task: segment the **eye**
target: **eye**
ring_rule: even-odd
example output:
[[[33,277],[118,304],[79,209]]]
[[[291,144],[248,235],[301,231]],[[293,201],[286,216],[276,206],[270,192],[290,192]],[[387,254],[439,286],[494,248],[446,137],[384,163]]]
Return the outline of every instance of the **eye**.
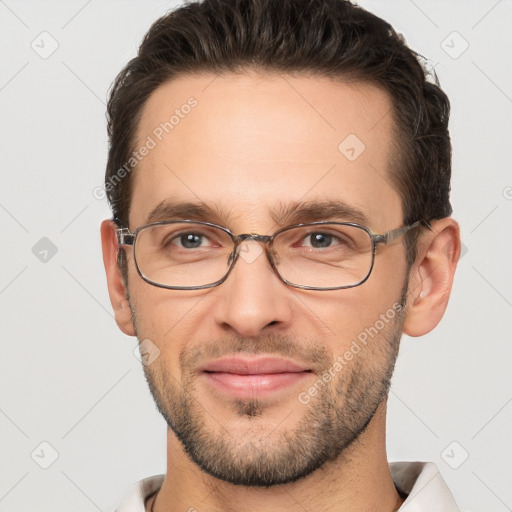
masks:
[[[195,233],[189,233],[187,234],[183,234],[179,236],[178,240],[182,247],[187,248],[196,248],[201,247],[206,238],[203,235]]]
[[[338,245],[343,242],[341,242],[340,238],[332,234],[321,232],[315,232],[307,235],[303,240],[302,245],[307,247],[320,248],[325,248],[330,247],[333,245]]]
[[[203,247],[209,247],[213,244],[208,237],[204,234],[199,232],[182,232],[171,237],[167,237],[163,244],[166,247],[172,246],[176,246],[180,249],[195,249]]]

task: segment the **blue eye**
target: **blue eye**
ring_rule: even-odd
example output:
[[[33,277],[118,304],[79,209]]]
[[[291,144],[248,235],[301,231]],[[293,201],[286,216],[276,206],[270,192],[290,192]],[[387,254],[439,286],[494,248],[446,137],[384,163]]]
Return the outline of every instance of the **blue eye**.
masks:
[[[301,247],[310,247],[316,249],[320,249],[327,248],[344,245],[346,242],[343,238],[341,233],[338,235],[330,233],[316,231],[318,232],[311,232],[306,235],[302,238]]]
[[[312,247],[319,248],[328,247],[332,244],[333,239],[332,235],[327,234],[323,233],[314,233],[309,236],[309,242]]]
[[[182,234],[179,238],[179,242],[184,248],[191,249],[201,247],[203,240],[204,236],[199,234],[193,233],[189,233],[187,234]]]

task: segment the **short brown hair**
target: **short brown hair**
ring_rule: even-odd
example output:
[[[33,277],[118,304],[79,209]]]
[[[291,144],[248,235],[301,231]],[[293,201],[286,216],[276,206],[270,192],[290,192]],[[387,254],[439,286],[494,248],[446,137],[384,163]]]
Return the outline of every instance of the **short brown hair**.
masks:
[[[411,50],[388,23],[347,0],[205,0],[186,4],[158,19],[146,34],[137,54],[118,75],[113,85],[108,104],[108,133],[110,142],[106,172],[106,192],[117,224],[127,228],[131,199],[132,172],[123,173],[124,177],[112,187],[112,180],[130,159],[142,110],[151,93],[163,83],[186,73],[209,72],[216,74],[256,69],[264,71],[305,74],[336,79],[346,79],[372,83],[384,89],[392,98],[396,147],[393,168],[389,170],[389,177],[402,199],[405,225],[420,220],[428,221],[449,216],[452,210],[449,199],[451,167],[451,148],[448,126],[450,104],[434,73],[432,82],[419,54]],[[416,239],[415,235],[407,238],[409,265],[414,261],[416,253]]]

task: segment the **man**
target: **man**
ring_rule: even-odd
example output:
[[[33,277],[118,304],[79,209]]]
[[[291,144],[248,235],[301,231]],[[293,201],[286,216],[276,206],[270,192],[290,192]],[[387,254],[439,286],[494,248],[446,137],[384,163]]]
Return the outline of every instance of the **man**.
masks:
[[[451,149],[448,131],[449,101],[439,87],[429,81],[417,57],[385,21],[344,0],[209,0],[185,5],[157,21],[146,35],[138,54],[117,77],[108,109],[110,148],[105,184],[115,219],[102,222],[102,240],[109,291],[118,326],[125,334],[139,338],[146,378],[158,408],[168,424],[167,473],[139,481],[118,511],[371,511],[454,511],[459,509],[432,463],[387,463],[385,440],[386,401],[401,335],[420,336],[432,330],[444,315],[460,250],[458,225],[450,216],[449,190]]]

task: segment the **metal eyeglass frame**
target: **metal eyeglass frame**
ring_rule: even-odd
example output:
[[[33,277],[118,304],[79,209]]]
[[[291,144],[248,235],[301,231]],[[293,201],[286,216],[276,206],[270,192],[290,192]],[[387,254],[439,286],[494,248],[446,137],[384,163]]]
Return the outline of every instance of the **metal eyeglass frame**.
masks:
[[[228,228],[213,223],[185,219],[187,220],[175,220],[156,222],[139,226],[133,233],[127,228],[117,228],[116,233],[117,241],[119,246],[127,245],[135,247],[138,233],[151,226],[184,223],[197,224],[217,228],[225,232],[231,239],[234,245],[233,250],[228,259],[229,268],[224,276],[216,282],[204,285],[186,287],[165,285],[151,280],[142,273],[137,262],[136,251],[134,250],[134,258],[137,271],[140,277],[147,283],[161,288],[179,290],[196,290],[216,287],[224,282],[231,272],[239,257],[238,249],[243,241],[252,240],[265,244],[265,251],[269,262],[274,272],[281,281],[290,286],[301,289],[323,291],[351,288],[361,285],[370,277],[374,264],[377,244],[388,244],[417,226],[424,224],[428,229],[432,229],[428,221],[418,221],[412,224],[394,229],[382,234],[373,233],[368,227],[355,223],[349,222],[321,221],[291,225],[280,229],[271,235],[247,234],[234,235]],[[274,259],[277,253],[273,254],[271,249],[274,239],[281,233],[294,228],[308,226],[320,226],[328,224],[343,225],[356,227],[365,231],[370,237],[372,246],[371,255],[371,264],[365,277],[356,283],[337,287],[318,287],[303,285],[298,285],[289,281],[282,277],[277,269]]]

